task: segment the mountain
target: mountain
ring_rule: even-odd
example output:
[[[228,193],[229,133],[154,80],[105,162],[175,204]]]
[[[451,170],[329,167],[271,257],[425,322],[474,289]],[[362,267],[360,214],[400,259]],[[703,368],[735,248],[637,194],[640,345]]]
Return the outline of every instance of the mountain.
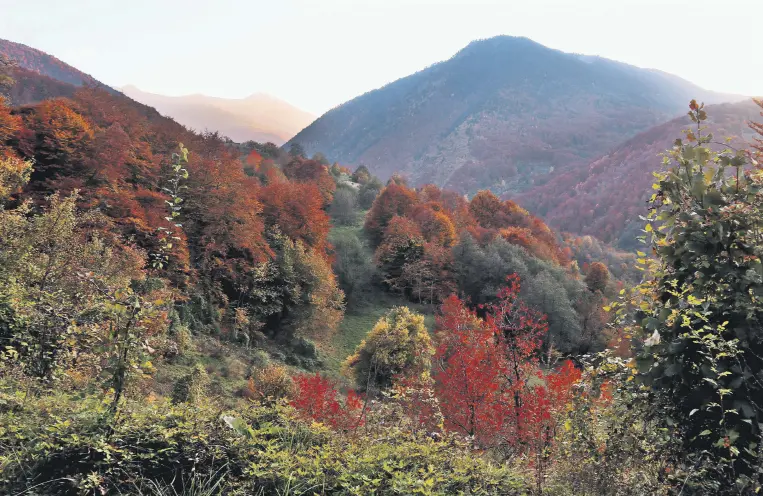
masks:
[[[72,97],[78,88],[74,85],[59,81],[33,71],[19,67],[15,67],[9,72],[15,82],[8,91],[7,95],[12,105],[26,105],[40,102],[47,99],[62,97]]]
[[[144,92],[133,86],[127,86],[121,89],[124,94],[140,102],[155,108],[161,113],[171,117],[192,129],[217,131],[237,142],[243,142],[252,140],[260,142],[271,142],[280,145],[311,123],[316,117],[281,100],[265,94],[255,94],[243,99],[228,99],[199,95],[173,97]]]
[[[551,172],[601,155],[625,139],[677,115],[692,97],[715,103],[735,98],[706,91],[682,79],[659,71],[642,69],[602,58],[566,53],[551,49],[525,38],[502,36],[473,42],[450,59],[358,97],[326,113],[289,142],[301,144],[309,155],[320,150],[330,160],[348,164],[364,163],[377,175],[384,178],[401,171],[415,184],[430,183],[468,193],[487,187],[498,193],[516,193],[530,188],[537,179]]]
[[[688,116],[683,116],[654,127],[626,141],[607,153],[587,163],[575,165],[552,177],[544,184],[533,187],[517,198],[522,205],[537,215],[541,215],[552,226],[573,233],[594,235],[606,242],[618,243],[623,248],[632,248],[644,222],[638,218],[646,213],[646,202],[652,193],[651,186],[654,182],[653,172],[663,168],[660,154],[671,147],[675,139],[683,137],[682,131],[693,126]],[[760,108],[750,100],[729,104],[707,106],[708,120],[705,124],[718,142],[723,142],[728,137],[732,137],[732,146],[749,140],[754,135],[746,123],[761,120]]]
[[[197,95],[171,97],[144,92],[133,86],[128,86],[121,89],[125,95],[138,102],[155,108],[161,113],[192,129],[217,131],[237,142],[249,141],[272,142],[280,145],[315,120],[314,116],[272,96],[261,94],[255,94],[243,99],[226,99]],[[87,74],[46,53],[22,44],[0,39],[0,55],[4,55],[17,63],[13,76],[18,80],[23,79],[24,84],[17,84],[11,101],[17,105],[34,103],[43,99],[59,96],[71,96],[77,87],[86,86],[101,87],[112,93],[117,92]]]
[[[76,86],[90,85],[95,86],[104,86],[99,81],[49,54],[22,44],[0,39],[0,54],[16,62],[19,67],[54,80]]]

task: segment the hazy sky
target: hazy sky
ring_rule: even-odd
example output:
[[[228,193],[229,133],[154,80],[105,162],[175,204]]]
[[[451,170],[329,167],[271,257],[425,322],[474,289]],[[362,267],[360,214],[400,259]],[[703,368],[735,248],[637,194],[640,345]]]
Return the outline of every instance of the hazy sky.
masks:
[[[661,69],[681,76],[711,90],[763,95],[763,0],[448,0],[247,0],[0,0],[0,37],[20,42],[47,52],[115,87],[133,83],[143,90],[170,95],[201,93],[224,97],[243,97],[258,91],[273,94],[317,115],[355,96],[447,58],[474,39],[503,34],[526,36],[548,46],[570,52],[600,55],[636,65]]]

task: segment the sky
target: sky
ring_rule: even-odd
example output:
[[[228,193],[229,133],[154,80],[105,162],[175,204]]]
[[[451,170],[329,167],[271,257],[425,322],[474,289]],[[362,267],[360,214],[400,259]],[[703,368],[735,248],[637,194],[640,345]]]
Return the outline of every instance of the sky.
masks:
[[[473,40],[499,35],[525,36],[547,46],[569,52],[601,56],[643,67],[660,69],[685,78],[705,88],[730,93],[763,96],[763,0],[375,0],[126,0],[0,0],[0,36],[47,52],[114,87],[132,84],[145,91],[174,96],[198,93],[229,98],[241,98],[257,92],[268,93],[318,115],[354,97],[446,59]]]

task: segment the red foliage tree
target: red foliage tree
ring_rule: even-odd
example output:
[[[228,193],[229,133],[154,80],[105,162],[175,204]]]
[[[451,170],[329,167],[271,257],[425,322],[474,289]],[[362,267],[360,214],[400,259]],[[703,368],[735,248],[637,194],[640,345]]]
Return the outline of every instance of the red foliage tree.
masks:
[[[420,303],[434,303],[442,300],[456,290],[456,285],[453,272],[453,259],[451,250],[435,243],[424,243],[421,256],[406,263],[402,268],[401,275],[397,284],[408,294],[409,298]]]
[[[492,444],[495,433],[501,431],[507,414],[503,400],[502,379],[508,371],[506,362],[498,345],[496,333],[457,297],[453,294],[443,302],[436,326],[438,345],[435,356],[435,374],[436,388],[446,428],[472,436],[484,445]]]
[[[451,219],[458,232],[476,224],[469,209],[469,203],[464,196],[453,191],[446,190],[441,192],[441,203]]]
[[[340,401],[338,392],[335,383],[317,373],[313,375],[304,374],[293,377],[297,392],[290,404],[298,411],[301,416],[320,422],[335,429],[344,430],[352,430],[363,424],[363,401],[353,390],[348,393],[344,401]]]
[[[290,180],[302,183],[308,183],[316,186],[322,200],[322,205],[326,206],[331,203],[336,186],[334,179],[330,175],[328,167],[317,160],[305,159],[301,157],[297,156],[284,166],[283,172]]]
[[[530,454],[545,457],[554,435],[556,422],[560,419],[572,393],[572,387],[580,378],[580,372],[568,361],[556,371],[544,373],[539,364],[540,338],[546,329],[545,317],[532,310],[519,300],[519,279],[510,275],[507,286],[499,291],[497,302],[486,308],[487,317],[483,320],[454,295],[446,299],[437,320],[436,389],[447,428],[472,436],[483,446],[505,445]]]

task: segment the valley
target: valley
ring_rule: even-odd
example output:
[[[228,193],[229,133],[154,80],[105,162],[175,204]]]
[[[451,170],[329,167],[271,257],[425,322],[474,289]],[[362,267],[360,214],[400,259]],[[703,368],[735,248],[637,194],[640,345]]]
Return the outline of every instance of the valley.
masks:
[[[703,88],[677,76],[600,57],[556,50],[522,36],[479,37],[447,59],[352,98],[317,117],[265,92],[239,98],[158,95],[131,85],[107,85],[136,48],[128,45],[107,59],[86,50],[67,52],[99,60],[104,74],[90,75],[50,54],[23,44],[0,39],[0,494],[35,495],[131,494],[156,496],[425,494],[502,496],[758,494],[763,488],[763,385],[763,100]],[[271,48],[240,44],[250,33],[230,29],[224,35],[229,50],[201,69],[178,63],[177,74],[225,78],[223,59],[234,53],[231,74],[247,75],[226,88],[255,87],[280,70],[283,94],[293,94],[293,68],[308,61],[284,56],[275,64],[270,53],[293,50],[285,35]],[[327,71],[299,74],[307,94],[343,83]],[[201,59],[199,39],[172,38],[179,60]],[[149,59],[135,76],[160,82],[162,57]],[[287,30],[302,45],[341,35],[319,27],[313,37]],[[282,13],[296,26],[305,6],[289,5]],[[240,13],[209,9],[203,17],[232,19]],[[358,72],[367,59],[345,56]]]

